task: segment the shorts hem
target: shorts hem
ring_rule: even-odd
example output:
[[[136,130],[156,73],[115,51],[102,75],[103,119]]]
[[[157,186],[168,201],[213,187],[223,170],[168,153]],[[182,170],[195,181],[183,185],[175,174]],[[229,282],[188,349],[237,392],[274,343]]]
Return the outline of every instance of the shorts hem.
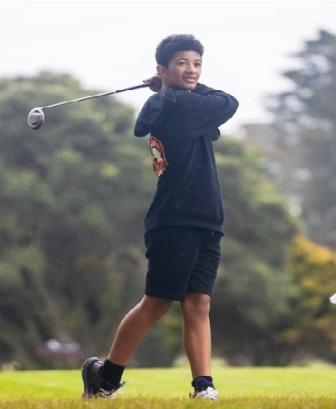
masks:
[[[156,297],[166,299],[173,301],[183,301],[186,295],[185,293],[177,295],[175,294],[162,291],[158,290],[150,290],[146,289],[145,294],[146,295],[152,297]]]
[[[187,294],[192,293],[196,293],[209,295],[211,298],[213,294],[213,291],[212,290],[200,289],[190,288],[192,289],[187,289]]]

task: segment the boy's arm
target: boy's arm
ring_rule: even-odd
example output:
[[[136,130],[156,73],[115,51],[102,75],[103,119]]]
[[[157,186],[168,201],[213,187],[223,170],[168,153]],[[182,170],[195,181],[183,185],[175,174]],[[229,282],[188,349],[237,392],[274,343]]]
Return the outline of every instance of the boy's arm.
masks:
[[[188,120],[188,133],[192,136],[199,136],[214,130],[231,118],[237,109],[239,104],[235,97],[225,92],[207,87],[202,84],[198,84],[196,88],[192,91],[170,88],[165,93],[163,97],[171,103],[182,109],[183,114],[187,116]]]
[[[149,98],[143,107],[137,118],[134,131],[135,136],[142,137],[158,129],[164,124],[168,114],[176,105],[167,99],[165,97],[163,92],[158,92]]]
[[[222,91],[212,89],[201,84],[198,84],[194,91],[190,91],[174,88],[169,88],[154,95],[146,102],[137,119],[135,126],[135,136],[144,136],[158,129],[163,125],[168,114],[177,109],[183,117],[181,119],[184,123],[187,121],[186,131],[189,136],[201,136],[207,133],[212,133],[214,141],[219,135],[217,128],[228,120],[234,113],[238,107],[238,101],[232,96]]]

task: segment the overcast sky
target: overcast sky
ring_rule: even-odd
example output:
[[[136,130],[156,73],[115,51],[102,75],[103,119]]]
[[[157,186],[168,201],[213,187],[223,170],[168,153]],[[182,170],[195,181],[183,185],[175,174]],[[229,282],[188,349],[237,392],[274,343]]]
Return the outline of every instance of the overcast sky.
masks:
[[[336,1],[179,1],[80,1],[73,1],[0,1],[0,76],[35,75],[39,70],[68,71],[82,82],[83,87],[106,91],[138,84],[155,72],[154,48],[162,38],[173,33],[192,33],[203,43],[205,50],[201,82],[213,87],[222,89],[235,95],[240,100],[240,108],[237,114],[226,127],[233,132],[243,123],[268,120],[268,116],[263,107],[265,94],[282,90],[290,85],[280,76],[283,70],[295,66],[295,60],[288,55],[300,50],[305,40],[315,39],[320,28],[336,32]],[[138,111],[151,92],[146,89],[126,93],[121,97]]]

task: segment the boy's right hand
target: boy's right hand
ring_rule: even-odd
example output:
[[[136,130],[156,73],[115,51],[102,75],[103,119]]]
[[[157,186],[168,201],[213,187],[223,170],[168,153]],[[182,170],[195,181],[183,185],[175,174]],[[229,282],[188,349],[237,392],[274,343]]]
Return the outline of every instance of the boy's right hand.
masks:
[[[162,86],[162,79],[158,76],[157,75],[143,81],[144,84],[149,84],[149,88],[154,92],[158,92],[161,90]]]

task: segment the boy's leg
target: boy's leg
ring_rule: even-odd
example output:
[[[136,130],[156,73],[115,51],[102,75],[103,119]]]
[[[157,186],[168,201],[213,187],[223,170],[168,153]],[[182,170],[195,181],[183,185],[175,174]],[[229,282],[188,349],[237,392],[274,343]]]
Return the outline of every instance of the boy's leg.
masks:
[[[136,349],[140,342],[156,321],[157,321],[166,313],[167,313],[172,303],[171,300],[155,297],[150,297],[145,295],[142,299],[133,309],[128,312],[119,325],[108,357],[108,360],[118,365],[124,366]]]
[[[209,315],[210,309],[210,295],[199,293],[188,293],[181,305],[184,322],[184,346],[190,365],[193,378],[194,379],[201,376],[211,376],[211,332]]]
[[[220,259],[220,241],[222,233],[206,229],[200,229],[200,241],[199,252],[196,263],[190,278],[187,289],[187,295],[181,304],[184,320],[184,342],[185,350],[189,360],[193,379],[192,385],[195,390],[194,397],[202,397],[208,399],[215,399],[218,395],[214,387],[211,375],[211,332],[209,315],[210,311],[211,296],[215,280]]]
[[[157,320],[161,318],[170,308],[172,301],[167,299],[146,296],[124,317],[119,326],[110,352],[107,359],[103,362],[96,357],[87,358],[82,367],[82,376],[84,384],[84,389],[83,398],[90,398],[98,396],[105,397],[111,397],[122,385],[120,382],[126,363],[135,350],[142,339]]]
[[[215,389],[211,375],[211,332],[209,316],[210,308],[210,296],[206,294],[193,292],[195,293],[189,293],[181,304],[183,313],[184,323],[184,347],[189,360],[193,379],[192,384],[195,392],[190,396],[196,398],[209,399],[213,400],[218,398],[218,393]]]

